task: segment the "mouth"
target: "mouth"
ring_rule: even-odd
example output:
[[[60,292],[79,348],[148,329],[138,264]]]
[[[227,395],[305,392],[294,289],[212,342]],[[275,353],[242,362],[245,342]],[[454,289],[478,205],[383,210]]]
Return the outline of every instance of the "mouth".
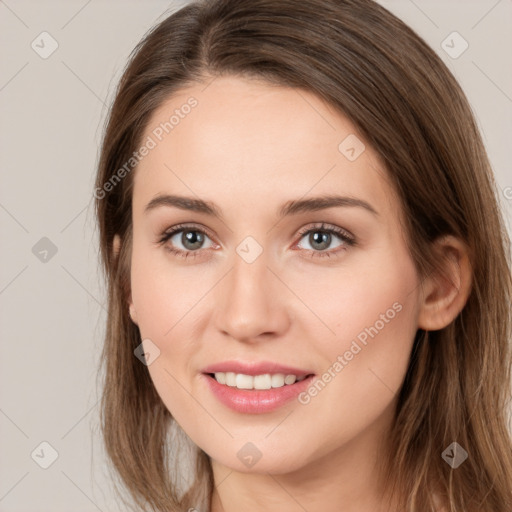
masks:
[[[204,368],[202,374],[204,380],[213,397],[225,406],[238,413],[251,414],[258,414],[271,412],[291,402],[311,385],[315,376],[313,372],[271,363],[243,363],[232,361]]]
[[[242,390],[265,390],[276,389],[292,385],[314,375],[315,374],[307,374],[299,376],[294,374],[274,373],[272,374],[268,373],[256,375],[249,375],[241,373],[229,372],[216,372],[205,374],[217,382],[217,383]]]

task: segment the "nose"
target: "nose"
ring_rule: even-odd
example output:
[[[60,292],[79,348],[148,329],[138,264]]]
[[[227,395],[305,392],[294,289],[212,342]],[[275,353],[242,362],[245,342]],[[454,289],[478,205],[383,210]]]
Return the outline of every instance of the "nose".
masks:
[[[216,307],[214,315],[216,328],[224,335],[243,342],[257,342],[266,339],[272,339],[281,335],[289,328],[290,322],[289,309],[286,304],[290,299],[285,287],[269,267],[265,251],[254,261],[250,264],[236,253],[234,254],[232,268],[217,287],[215,299]]]

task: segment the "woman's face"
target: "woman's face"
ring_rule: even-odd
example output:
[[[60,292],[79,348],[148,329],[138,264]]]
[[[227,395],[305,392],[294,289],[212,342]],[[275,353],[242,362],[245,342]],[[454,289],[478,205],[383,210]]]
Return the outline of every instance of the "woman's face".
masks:
[[[243,472],[290,473],[363,441],[372,442],[389,427],[396,402],[396,394],[404,378],[418,322],[420,282],[407,248],[400,222],[400,204],[375,152],[364,142],[351,122],[310,93],[232,77],[190,87],[171,97],[151,118],[143,139],[147,149],[134,175],[130,314],[139,327],[149,362],[148,368],[158,394],[181,427],[216,463]],[[179,225],[182,230],[160,243],[166,232]],[[179,203],[164,196],[182,197]]]

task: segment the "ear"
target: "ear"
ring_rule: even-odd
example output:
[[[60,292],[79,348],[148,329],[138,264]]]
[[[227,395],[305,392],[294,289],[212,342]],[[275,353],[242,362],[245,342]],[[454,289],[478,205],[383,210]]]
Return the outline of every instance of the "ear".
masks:
[[[440,270],[428,276],[422,283],[422,301],[419,312],[418,327],[429,331],[442,329],[451,323],[462,310],[466,303],[471,290],[472,272],[468,248],[461,240],[448,234],[432,242],[436,245],[434,249],[438,256],[441,266]]]
[[[119,255],[121,247],[121,240],[120,236],[116,233],[113,240],[113,250],[114,258],[117,258]],[[135,308],[133,303],[131,290],[128,301],[129,309],[129,313],[132,320],[138,326],[137,320],[137,316]]]
[[[121,246],[121,239],[119,235],[117,234],[114,235],[113,244],[113,253],[114,259],[118,259],[117,258],[119,255],[120,250]]]

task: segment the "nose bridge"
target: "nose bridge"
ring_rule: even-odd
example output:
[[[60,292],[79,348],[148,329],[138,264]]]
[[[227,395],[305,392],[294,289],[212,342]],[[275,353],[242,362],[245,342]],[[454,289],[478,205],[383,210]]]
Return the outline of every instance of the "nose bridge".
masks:
[[[216,309],[216,322],[219,329],[234,338],[245,340],[255,339],[258,335],[263,334],[278,333],[287,327],[288,317],[282,293],[278,293],[275,288],[278,284],[276,278],[267,266],[271,264],[265,251],[257,248],[253,241],[249,240],[240,244],[233,255],[231,270],[224,280],[224,284],[220,289]]]
[[[236,253],[233,257],[233,268],[231,272],[230,281],[231,293],[235,295],[241,300],[246,296],[250,298],[255,302],[261,299],[269,299],[268,294],[269,278],[271,275],[267,267],[268,263],[267,253],[263,252],[256,256],[250,247],[246,254],[239,255],[245,247],[241,245],[237,249]],[[267,300],[261,300],[262,305]]]

